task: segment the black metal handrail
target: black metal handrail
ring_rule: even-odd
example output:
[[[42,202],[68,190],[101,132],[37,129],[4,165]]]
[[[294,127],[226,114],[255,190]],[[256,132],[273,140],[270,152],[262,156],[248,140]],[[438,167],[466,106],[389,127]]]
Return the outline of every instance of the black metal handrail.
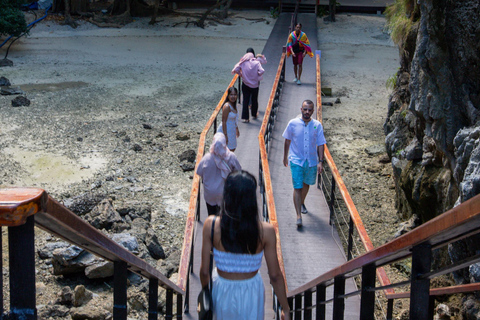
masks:
[[[182,312],[181,308],[183,296],[185,292],[152,266],[109,238],[49,196],[44,190],[33,188],[5,188],[0,190],[0,225],[8,228],[9,265],[10,285],[10,311],[4,315],[3,299],[0,300],[0,309],[2,317],[7,316],[17,319],[37,320],[35,285],[35,259],[34,226],[38,226],[48,232],[84,249],[104,259],[114,263],[114,296],[113,319],[118,320],[127,320],[127,272],[132,271],[149,280],[149,297],[148,320],[158,319],[158,285],[166,289],[166,310],[165,319],[173,319],[173,295],[177,295],[177,319],[182,319]]]
[[[361,294],[360,319],[374,319],[375,291],[402,286],[410,284],[410,319],[422,320],[431,319],[434,306],[430,297],[430,279],[451,272],[480,261],[480,256],[476,255],[467,258],[459,263],[454,263],[441,269],[431,270],[432,250],[444,247],[450,243],[472,235],[480,233],[480,194],[465,202],[404,235],[382,246],[357,257],[309,282],[303,286],[288,293],[288,297],[295,301],[294,313],[299,315],[303,314],[307,317],[314,309],[318,319],[325,319],[325,304],[333,302],[333,319],[344,319],[345,299],[350,296]],[[376,287],[376,272],[377,268],[403,260],[411,257],[412,270],[410,280],[391,284],[387,286]],[[345,288],[345,280],[358,275],[362,275],[360,290],[346,293]],[[392,315],[393,299],[404,297],[400,295],[392,294],[388,302],[388,310],[387,319],[391,319]],[[465,285],[449,292],[468,292],[473,290]],[[326,288],[333,285],[333,296],[328,299],[326,293]],[[311,294],[315,294],[315,305],[311,304]]]

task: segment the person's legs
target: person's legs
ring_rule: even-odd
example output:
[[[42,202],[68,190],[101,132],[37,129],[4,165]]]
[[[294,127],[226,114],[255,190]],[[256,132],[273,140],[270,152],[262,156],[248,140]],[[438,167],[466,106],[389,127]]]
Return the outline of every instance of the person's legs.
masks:
[[[290,165],[294,190],[293,193],[293,200],[296,213],[297,222],[296,223],[299,228],[302,224],[301,211],[302,197],[302,193],[304,182],[303,184],[304,176],[304,170],[301,166],[294,164],[290,161]]]
[[[297,79],[298,81],[297,72],[298,64],[297,66],[295,63],[294,68],[295,79]]]
[[[300,81],[302,73],[303,55],[303,53],[301,52],[296,56],[298,56],[297,63],[298,67],[296,76],[297,75],[298,76],[297,79],[297,84],[301,84],[301,81]]]
[[[242,117],[241,115],[242,120],[249,120],[249,111],[248,106],[251,96],[251,88],[246,85],[243,82],[242,85],[243,101],[242,106]]]
[[[317,167],[315,166],[310,167],[307,160],[306,160],[303,168],[304,172],[303,180],[303,184],[301,196],[301,212],[305,214],[309,212],[308,211],[304,205],[306,196],[307,196],[310,186],[315,184],[317,175]]]
[[[301,219],[301,214],[302,194],[303,188],[301,189],[294,189],[293,196],[294,205],[296,213],[297,219]]]
[[[251,98],[252,96],[251,102],[252,100],[251,114],[253,118],[257,118],[258,114],[258,99],[259,89],[258,87],[256,88],[252,88],[252,93]]]
[[[303,183],[303,188],[300,190],[302,190],[301,195],[301,204],[304,204],[305,200],[306,197],[309,190],[309,186],[310,187],[308,184]]]

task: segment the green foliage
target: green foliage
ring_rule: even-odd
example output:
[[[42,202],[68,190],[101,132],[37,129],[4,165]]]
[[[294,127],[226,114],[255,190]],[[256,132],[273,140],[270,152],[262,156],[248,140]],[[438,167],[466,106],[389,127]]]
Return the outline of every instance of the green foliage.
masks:
[[[325,6],[318,6],[317,12],[317,16],[320,17],[322,17],[328,15],[328,11]]]
[[[386,8],[385,13],[387,21],[386,25],[386,29],[391,33],[391,37],[394,42],[399,45],[403,45],[405,42],[408,35],[415,23],[418,17],[418,10],[417,5],[415,0],[395,0],[394,4],[391,5]]]
[[[386,88],[389,89],[393,90],[396,86],[397,78],[396,72],[395,74],[389,77],[386,81]]]
[[[27,31],[27,27],[24,15],[20,8],[21,1],[15,0],[0,0],[0,35],[8,35],[19,36]]]
[[[270,13],[271,17],[275,19],[279,17],[279,7],[271,7],[270,9]]]

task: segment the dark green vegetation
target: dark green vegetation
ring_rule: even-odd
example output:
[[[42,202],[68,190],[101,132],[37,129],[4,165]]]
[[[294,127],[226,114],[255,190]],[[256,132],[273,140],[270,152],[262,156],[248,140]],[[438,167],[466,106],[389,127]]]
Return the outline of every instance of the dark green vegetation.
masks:
[[[20,9],[20,6],[23,2],[19,0],[0,0],[0,35],[8,35],[19,36],[23,33],[27,31],[27,27],[24,15]]]

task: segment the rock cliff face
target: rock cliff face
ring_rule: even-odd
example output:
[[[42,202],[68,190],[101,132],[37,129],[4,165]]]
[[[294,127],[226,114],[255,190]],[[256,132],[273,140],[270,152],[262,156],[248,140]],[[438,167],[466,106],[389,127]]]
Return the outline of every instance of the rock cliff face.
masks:
[[[456,202],[463,202],[480,192],[480,5],[478,0],[447,0],[441,1],[423,0],[417,2],[420,10],[420,20],[407,37],[404,46],[401,50],[401,66],[397,76],[397,88],[390,97],[387,120],[384,125],[387,149],[395,170],[397,193],[397,204],[400,212],[406,218],[416,212],[423,223],[454,206]]]
[[[423,223],[462,202],[467,200],[480,192],[480,2],[476,0],[422,0],[416,1],[416,8],[420,15],[419,21],[405,38],[400,50],[401,66],[397,75],[396,88],[390,98],[387,117],[384,127],[386,138],[386,146],[394,168],[397,195],[396,204],[402,218],[407,219],[415,213]],[[480,249],[480,241],[475,242],[465,248],[475,251]],[[451,257],[460,258],[461,254],[450,250]]]

